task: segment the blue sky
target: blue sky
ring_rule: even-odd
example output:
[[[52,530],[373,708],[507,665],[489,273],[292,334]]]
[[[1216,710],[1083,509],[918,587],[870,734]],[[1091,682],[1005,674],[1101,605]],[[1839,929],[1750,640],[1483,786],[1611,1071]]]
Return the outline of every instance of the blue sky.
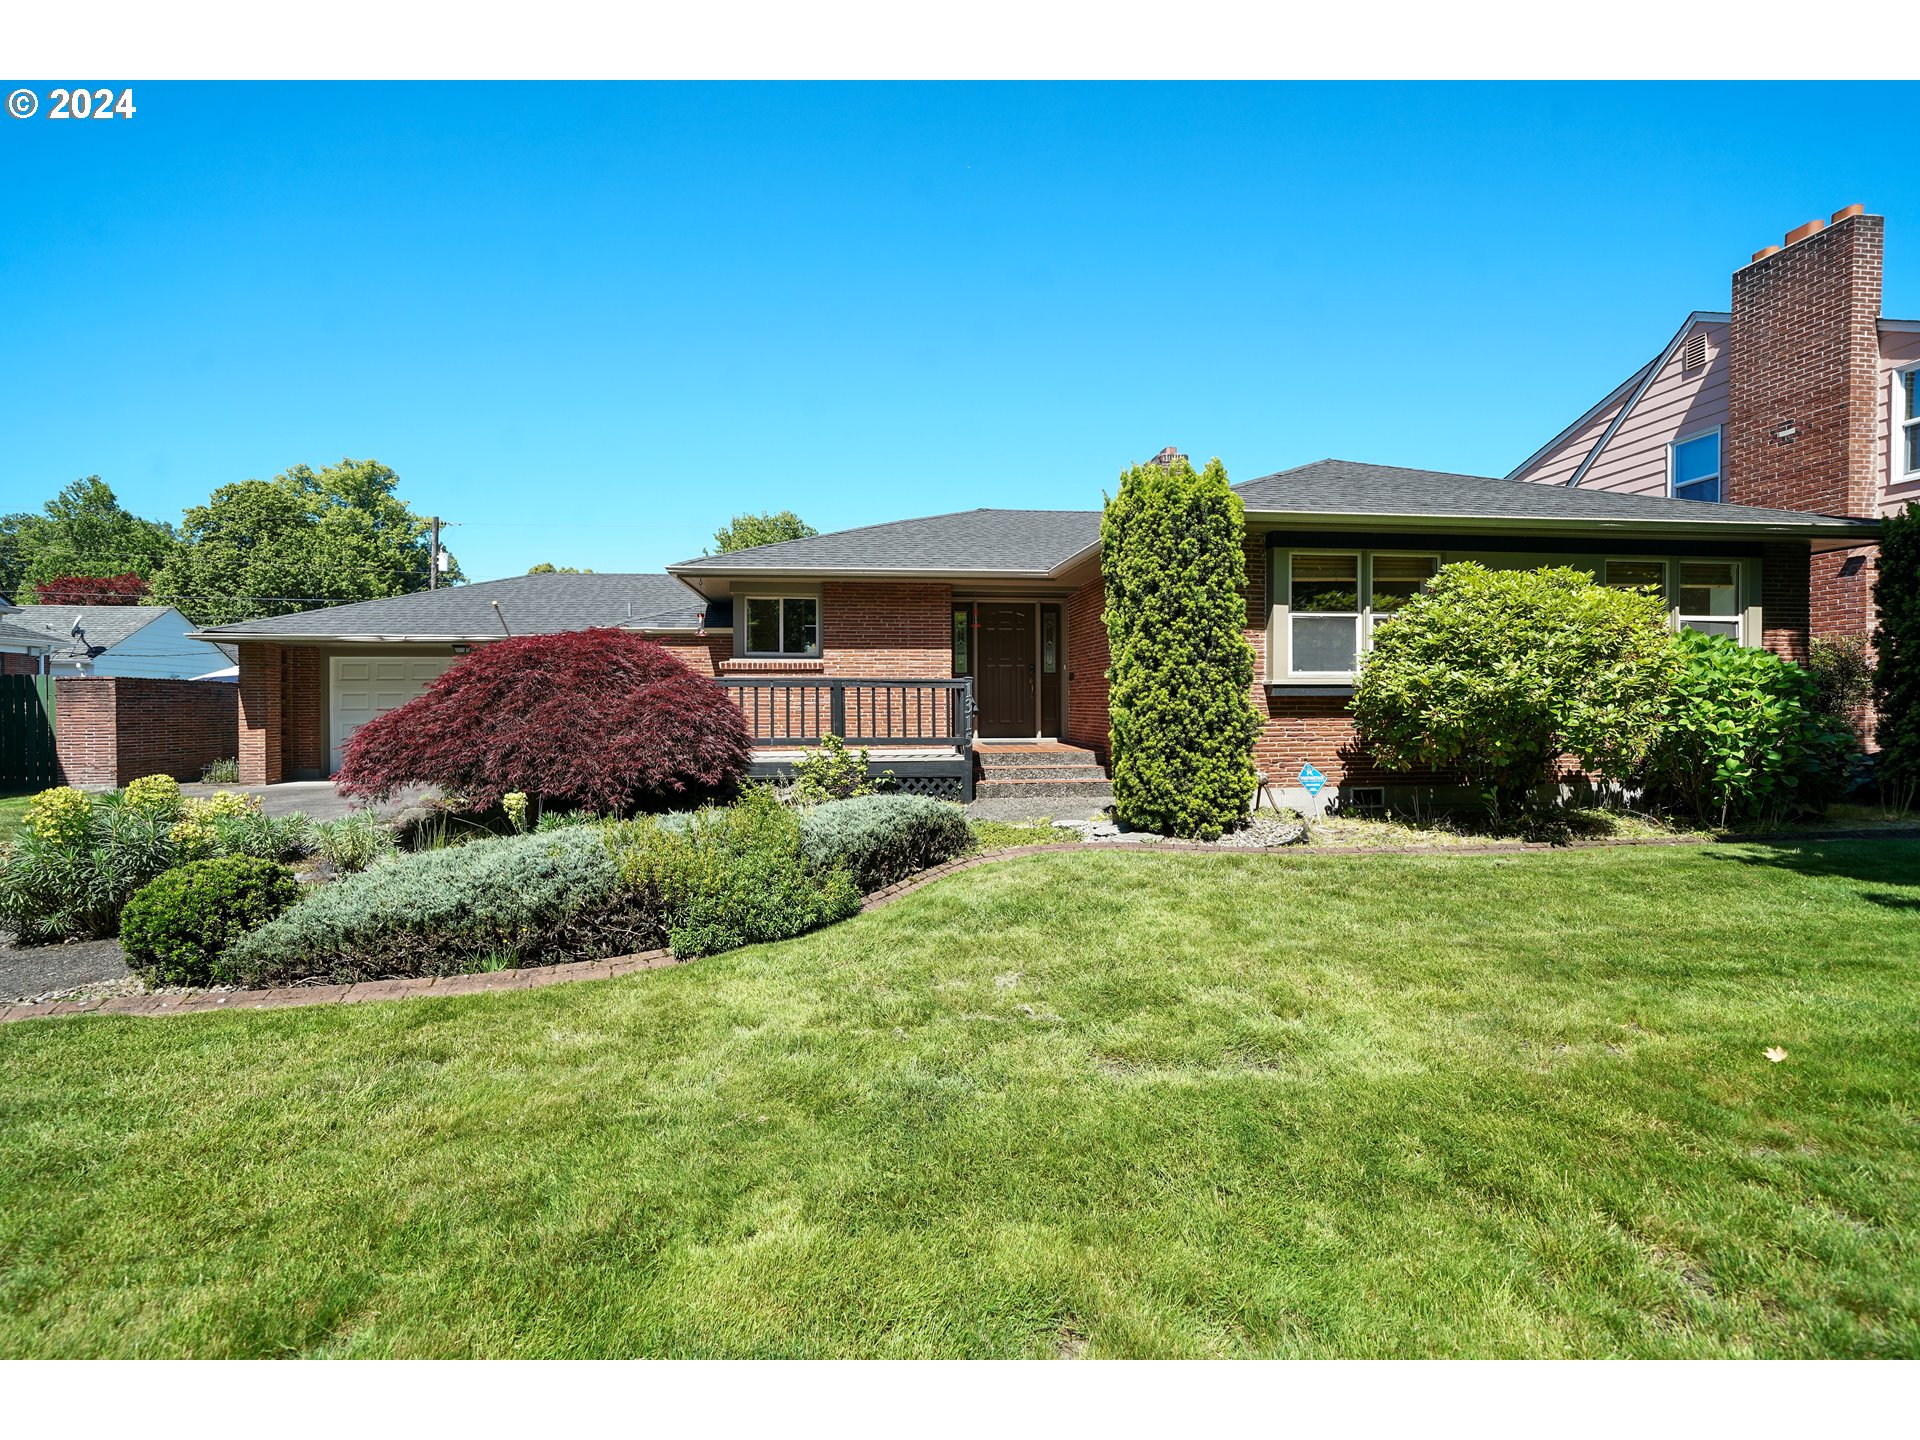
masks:
[[[1325,456],[1500,474],[1650,356],[1691,308],[1724,308],[1731,270],[1792,226],[1856,200],[1889,217],[1888,314],[1920,316],[1920,174],[1871,121],[1915,102],[1916,86],[1605,85],[136,85],[132,121],[0,121],[7,231],[0,250],[0,509],[32,508],[75,476],[98,472],[139,512],[170,520],[222,483],[349,455],[391,464],[415,507],[459,523],[447,538],[472,579],[514,574],[539,561],[645,571],[697,553],[735,510],[792,507],[823,529],[972,506],[1093,507],[1123,467],[1172,443],[1245,479]]]

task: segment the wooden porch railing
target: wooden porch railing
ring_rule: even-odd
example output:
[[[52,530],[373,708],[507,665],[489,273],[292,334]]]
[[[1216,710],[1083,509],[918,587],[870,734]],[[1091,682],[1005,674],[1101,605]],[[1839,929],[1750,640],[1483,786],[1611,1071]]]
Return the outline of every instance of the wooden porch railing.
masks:
[[[742,711],[756,746],[813,745],[831,733],[854,745],[901,744],[950,747],[970,752],[973,735],[972,678],[884,680],[820,677],[721,677],[719,682]]]

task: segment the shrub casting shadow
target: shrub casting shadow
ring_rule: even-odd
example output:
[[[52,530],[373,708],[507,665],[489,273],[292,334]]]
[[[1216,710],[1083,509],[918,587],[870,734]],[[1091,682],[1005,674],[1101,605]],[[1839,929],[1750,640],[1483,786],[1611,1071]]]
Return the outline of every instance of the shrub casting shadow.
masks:
[[[1887,885],[1892,889],[1859,892],[1862,899],[1887,909],[1920,910],[1920,888],[1906,879],[1913,869],[1912,850],[1891,840],[1852,841],[1757,845],[1744,841],[1744,852],[1707,850],[1708,857],[1717,861],[1788,870],[1812,878],[1836,878]]]

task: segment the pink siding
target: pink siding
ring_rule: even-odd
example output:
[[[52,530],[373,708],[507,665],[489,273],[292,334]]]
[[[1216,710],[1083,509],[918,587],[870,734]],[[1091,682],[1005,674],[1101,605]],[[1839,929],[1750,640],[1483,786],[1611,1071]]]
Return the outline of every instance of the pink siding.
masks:
[[[1890,513],[1920,498],[1920,479],[1901,479],[1896,468],[1903,460],[1894,418],[1896,391],[1895,372],[1920,362],[1920,331],[1899,331],[1882,329],[1880,333],[1879,383],[1875,435],[1875,475],[1882,513]]]
[[[1606,401],[1600,409],[1576,429],[1560,439],[1538,459],[1514,477],[1537,483],[1565,485],[1632,392],[1635,382],[1630,381]]]
[[[1728,413],[1729,378],[1727,324],[1702,320],[1689,328],[1682,340],[1703,332],[1708,340],[1707,364],[1690,370],[1683,368],[1684,344],[1676,347],[1581,481],[1581,487],[1658,495],[1668,492],[1668,449],[1674,441],[1726,424]],[[1572,450],[1584,438],[1570,464],[1557,451],[1518,476],[1527,480],[1565,483],[1606,426],[1604,421],[1583,427],[1583,437],[1570,437],[1560,451]]]

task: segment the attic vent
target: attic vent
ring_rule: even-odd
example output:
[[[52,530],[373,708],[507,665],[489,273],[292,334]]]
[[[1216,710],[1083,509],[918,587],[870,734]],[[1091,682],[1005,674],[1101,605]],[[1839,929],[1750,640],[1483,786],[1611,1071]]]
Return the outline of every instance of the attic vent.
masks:
[[[1686,340],[1683,347],[1682,358],[1683,369],[1690,370],[1705,366],[1708,357],[1707,336],[1703,333],[1696,333]]]

